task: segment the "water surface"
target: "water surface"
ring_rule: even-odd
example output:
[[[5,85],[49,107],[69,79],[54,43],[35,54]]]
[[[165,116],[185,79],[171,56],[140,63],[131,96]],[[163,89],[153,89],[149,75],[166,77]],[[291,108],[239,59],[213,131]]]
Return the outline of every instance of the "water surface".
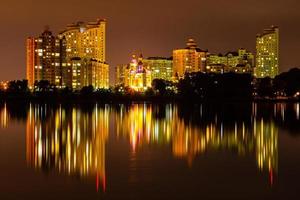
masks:
[[[0,199],[163,199],[298,199],[300,186],[300,133],[299,104],[258,104],[188,105],[161,105],[141,104],[119,105],[62,105],[2,103],[0,107]]]

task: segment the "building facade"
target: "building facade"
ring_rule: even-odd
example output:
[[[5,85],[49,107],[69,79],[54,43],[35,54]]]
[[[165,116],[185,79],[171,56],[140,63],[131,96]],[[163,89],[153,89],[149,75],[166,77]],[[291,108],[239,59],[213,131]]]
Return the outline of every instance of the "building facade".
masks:
[[[189,39],[187,43],[187,47],[184,49],[178,49],[173,51],[173,80],[177,80],[183,78],[185,73],[189,73],[193,72],[204,71],[205,69],[206,63],[206,59],[207,51],[202,50],[198,48],[196,43],[193,39]]]
[[[26,74],[28,81],[29,88],[33,89],[36,81],[44,80],[48,80],[51,85],[55,85],[58,87],[62,87],[62,67],[66,65],[66,61],[64,55],[65,50],[66,52],[66,44],[64,38],[54,36],[51,31],[47,28],[40,36],[35,38],[33,37],[28,38],[26,42],[26,53],[27,61]]]
[[[134,56],[133,54],[132,59],[129,65],[129,75],[128,86],[133,89],[137,91],[141,91],[142,92],[146,90],[147,88],[152,86],[152,79],[151,70],[144,65],[143,61],[143,57],[141,54],[138,58],[135,54]]]
[[[91,85],[96,89],[109,87],[109,68],[105,58],[105,49],[106,45],[105,41],[106,35],[105,31],[106,27],[106,20],[97,20],[96,22],[92,22],[85,24],[82,21],[75,24],[68,25],[66,29],[57,36],[54,36],[47,28],[38,38],[31,37],[27,39],[27,47],[26,51],[27,61],[27,67],[26,74],[30,88],[33,89],[35,81],[48,80],[52,86],[53,85],[59,88],[70,88],[74,90],[80,90],[82,87]]]
[[[90,22],[86,24],[83,22],[79,22],[67,25],[67,29],[59,33],[66,38],[67,46],[67,58],[80,57],[95,59],[99,60],[101,63],[106,61],[105,57],[106,53],[105,49],[106,47],[106,21],[99,19],[95,22]]]
[[[109,88],[109,67],[106,61],[106,20],[98,20],[95,22],[90,22],[86,24],[83,22],[79,22],[72,24],[68,25],[66,29],[60,33],[60,36],[66,39],[66,59],[68,63],[65,71],[70,72],[65,76],[67,76],[65,85],[75,90],[77,90],[85,86],[92,85],[95,89],[100,88]]]
[[[172,58],[154,57],[150,57],[148,58],[143,60],[144,65],[151,70],[152,78],[152,80],[157,79],[162,79],[170,81],[172,80],[173,70],[173,60]]]
[[[148,88],[152,86],[152,72],[149,67],[144,64],[144,60],[142,55],[138,56],[134,53],[132,56],[131,62],[128,64],[122,65],[118,65],[116,68],[116,85],[122,85],[126,87],[128,87],[136,91],[142,92],[144,91]]]
[[[279,71],[279,28],[274,26],[270,27],[272,28],[266,29],[265,29],[263,33],[256,36],[256,63],[255,74],[254,72],[255,77],[260,78],[268,77],[273,78],[278,75]]]
[[[150,57],[146,59],[143,59],[142,54],[139,58],[135,55],[134,54],[131,63],[127,64],[121,64],[116,67],[116,72],[115,70],[116,78],[116,85],[122,85],[126,86],[135,85],[133,79],[134,81],[135,77],[139,77],[140,72],[143,71],[144,74],[147,80],[146,79],[147,84],[143,84],[147,87],[151,87],[151,84],[152,80],[157,79],[162,79],[170,81],[172,80],[172,74],[173,62],[172,58],[156,57]],[[140,65],[139,67],[140,69],[138,69],[138,65]],[[141,68],[144,70],[140,70]],[[145,70],[146,74],[144,72]],[[138,73],[136,72],[139,71]],[[150,76],[151,73],[151,78]]]
[[[129,85],[129,64],[119,64],[121,65],[117,65],[115,73],[116,74],[116,78],[115,85]]]
[[[242,48],[235,52],[229,52],[224,55],[220,54],[216,55],[217,54],[209,54],[207,57],[207,61],[206,72],[211,73],[225,73],[229,72],[242,73],[253,73],[254,65],[254,55],[250,52],[245,49]]]

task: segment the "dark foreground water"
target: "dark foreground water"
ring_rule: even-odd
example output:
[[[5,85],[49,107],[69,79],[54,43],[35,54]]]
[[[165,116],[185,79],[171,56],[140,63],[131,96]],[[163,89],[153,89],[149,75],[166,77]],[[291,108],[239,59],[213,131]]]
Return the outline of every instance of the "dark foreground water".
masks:
[[[300,199],[300,104],[235,104],[213,105],[149,105],[145,104],[119,105],[105,105],[67,106],[38,104],[2,103],[0,107],[0,199],[40,199],[178,199]]]

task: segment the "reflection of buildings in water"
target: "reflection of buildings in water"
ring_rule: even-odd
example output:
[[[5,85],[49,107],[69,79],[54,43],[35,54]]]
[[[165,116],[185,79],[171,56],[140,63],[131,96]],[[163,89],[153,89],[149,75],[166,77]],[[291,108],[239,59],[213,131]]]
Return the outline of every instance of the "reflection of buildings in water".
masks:
[[[109,126],[107,109],[98,109],[97,107],[90,113],[85,113],[76,108],[72,108],[71,110],[67,110],[60,108],[54,110],[50,110],[45,106],[31,105],[30,108],[27,121],[27,160],[29,165],[46,170],[53,170],[63,173],[78,175],[81,177],[96,177],[97,191],[101,180],[104,191],[105,189],[105,144],[108,136]]]
[[[128,138],[132,147],[133,151],[135,151],[136,147],[144,144],[155,143],[153,142],[161,143],[165,143],[170,140],[171,132],[170,126],[169,126],[171,119],[167,116],[162,120],[156,119],[152,116],[155,111],[152,110],[152,106],[148,105],[136,105],[131,106],[127,112],[122,105],[120,113],[116,115],[117,134]],[[173,112],[171,106],[167,106],[166,108],[169,112]]]
[[[5,105],[1,108],[0,109],[0,127],[3,128],[8,128],[9,117],[6,104],[3,104]]]
[[[273,178],[274,172],[277,173],[278,169],[278,130],[274,123],[275,122],[270,122],[266,123],[263,119],[259,120],[254,121],[254,133],[256,140],[256,157],[259,169],[264,170],[268,170],[270,174],[270,181],[272,185],[273,183]]]
[[[152,143],[168,145],[171,144],[173,155],[179,158],[186,158],[191,166],[195,157],[210,150],[221,150],[225,149],[232,150],[240,155],[255,155],[258,168],[263,171],[265,170],[269,171],[271,183],[273,182],[273,174],[277,174],[278,156],[278,148],[277,144],[278,136],[278,130],[273,121],[264,121],[263,118],[252,115],[251,122],[237,121],[231,124],[220,121],[222,120],[201,121],[196,125],[189,121],[179,116],[178,107],[173,105],[160,106],[148,105],[132,105],[128,108],[121,106],[120,112],[116,114],[116,123],[117,133],[119,137],[126,137],[130,142],[133,152],[135,152],[144,145]],[[75,108],[69,109],[63,109],[61,108],[53,109],[43,106],[35,106],[31,105],[28,115],[27,124],[27,160],[29,164],[44,170],[53,170],[62,173],[73,174],[77,174],[83,177],[96,177],[97,185],[103,180],[103,187],[105,190],[105,143],[108,137],[109,125],[109,108],[101,109],[97,108],[88,113]]]
[[[235,149],[240,155],[251,152],[254,146],[250,145],[252,139],[250,134],[246,130],[244,127],[244,123],[240,125],[236,122],[234,130],[224,128],[223,124],[216,124],[214,123],[208,124],[201,128],[190,125],[185,126],[182,121],[177,123],[178,124],[182,124],[182,127],[180,128],[176,125],[173,130],[179,130],[174,133],[175,137],[173,137],[173,151],[175,156],[182,157],[187,157],[190,164],[195,156],[204,152],[210,149],[216,149],[214,150],[223,149]]]
[[[265,123],[252,116],[254,123],[247,125],[243,122],[235,122],[233,127],[226,126],[221,122],[212,122],[197,126],[185,121],[178,114],[178,109],[176,106],[168,105],[162,109],[165,114],[165,118],[157,118],[153,117],[157,111],[158,107],[149,105],[133,105],[128,110],[121,108],[121,114],[117,116],[117,133],[128,138],[134,151],[140,146],[151,143],[172,143],[172,150],[175,157],[186,157],[190,166],[195,156],[204,152],[210,149],[232,149],[237,151],[239,155],[250,154],[256,155],[258,168],[262,170],[268,170],[272,179],[274,172],[277,172],[278,154],[277,142],[278,138],[278,130],[273,122]]]
[[[294,105],[294,109],[296,114],[297,121],[298,120],[300,119],[300,104],[298,103]]]

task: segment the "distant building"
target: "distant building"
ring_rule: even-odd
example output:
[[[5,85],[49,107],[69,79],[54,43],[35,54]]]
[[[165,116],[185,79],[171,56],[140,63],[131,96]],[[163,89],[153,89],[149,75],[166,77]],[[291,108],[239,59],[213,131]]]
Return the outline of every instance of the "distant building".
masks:
[[[115,84],[116,85],[129,85],[129,64],[119,64],[121,65],[117,65],[115,73],[116,73]]]
[[[138,58],[136,55],[133,55],[132,59],[129,65],[129,87],[130,87],[137,91],[145,91],[147,88],[152,86],[152,82],[151,71],[147,68],[144,65],[143,61],[143,57],[141,54]]]
[[[131,63],[118,65],[116,68],[116,85],[122,85],[130,87],[136,90],[141,91],[146,88],[151,87],[153,79],[162,79],[170,81],[172,80],[173,63],[172,58],[156,57],[150,57],[145,60],[141,54],[139,57],[133,55]]]
[[[148,66],[145,65],[143,61],[143,57],[141,54],[138,58],[138,56],[134,54],[130,63],[126,65],[118,65],[116,68],[116,85],[123,85],[123,86],[131,88],[137,91],[143,92],[144,91],[148,88],[152,86],[152,73]]]
[[[173,62],[172,58],[156,57],[150,57],[148,58],[143,60],[143,64],[149,69],[151,70],[152,80],[157,79],[162,79],[170,81],[172,80],[173,70]]]
[[[240,73],[253,73],[254,63],[254,55],[246,50],[242,48],[235,52],[229,52],[224,55],[220,54],[216,55],[215,54],[211,54],[207,56],[207,61],[206,72],[221,73],[231,72]]]
[[[33,37],[29,37],[26,42],[26,55],[27,59],[26,76],[28,80],[28,84],[31,89],[33,88],[36,81],[45,80],[49,80],[50,84],[55,85],[59,87],[62,86],[62,67],[67,65],[65,59],[63,55],[66,50],[66,44],[64,38],[58,37],[53,36],[52,32],[47,28],[40,36],[35,38]]]
[[[143,68],[147,71],[148,75],[147,76],[149,80],[148,81],[150,80],[150,73],[151,75],[151,81],[155,79],[162,79],[170,81],[172,80],[172,73],[173,63],[172,58],[156,57],[150,57],[144,60],[142,56],[141,55],[138,59],[134,54],[132,62],[129,64],[122,64],[117,66],[116,69],[116,85],[122,85],[129,86],[133,76],[132,74],[137,74],[133,71],[137,71],[134,63],[137,58],[138,62],[140,66],[142,63]],[[151,87],[151,83],[147,85],[149,86],[147,87]]]
[[[85,86],[91,85],[95,88],[109,88],[109,67],[107,63],[105,58],[106,52],[105,48],[106,46],[106,20],[98,20],[95,22],[90,22],[86,24],[82,22],[80,22],[68,25],[66,29],[59,34],[66,39],[66,58],[68,63],[66,71],[72,73],[66,73],[66,86],[70,87],[76,90],[81,88]]]
[[[273,78],[278,75],[279,71],[279,28],[274,26],[273,26],[269,29],[265,29],[263,33],[256,36],[256,66],[254,75],[258,78],[270,77]]]
[[[219,73],[221,74],[230,72],[230,68],[226,65],[222,64],[211,64],[206,67],[206,72],[209,73]]]
[[[207,51],[201,50],[201,49],[197,47],[197,45],[193,39],[189,39],[187,43],[187,47],[184,49],[178,49],[173,51],[173,76],[174,80],[179,80],[177,79],[183,78],[185,73],[196,72],[205,70],[206,63],[206,59]]]

